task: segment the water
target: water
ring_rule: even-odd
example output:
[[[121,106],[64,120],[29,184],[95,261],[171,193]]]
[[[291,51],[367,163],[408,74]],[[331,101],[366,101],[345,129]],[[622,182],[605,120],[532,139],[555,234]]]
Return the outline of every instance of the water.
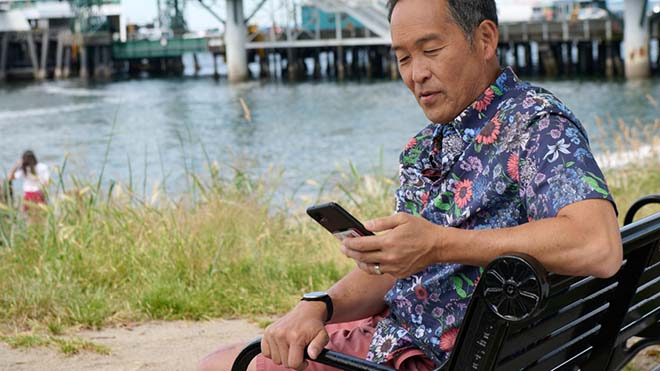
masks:
[[[60,166],[68,154],[67,172],[91,180],[99,176],[108,149],[104,179],[132,183],[135,188],[150,195],[154,186],[164,180],[170,193],[187,190],[185,172],[205,173],[207,162],[204,149],[212,161],[217,161],[226,174],[233,166],[264,178],[281,181],[281,192],[291,194],[296,190],[301,194],[316,192],[306,181],[313,179],[320,183],[336,179],[336,169],[353,162],[361,173],[370,173],[381,161],[387,174],[395,174],[398,154],[409,138],[427,123],[425,117],[401,82],[345,83],[301,83],[297,84],[251,82],[233,86],[207,78],[184,78],[180,79],[148,79],[96,84],[75,80],[0,86],[0,171],[6,174],[24,149],[33,149],[40,160],[52,166]],[[660,80],[654,79],[636,82],[592,81],[540,81],[539,84],[554,92],[580,117],[590,134],[594,152],[601,152],[612,145],[612,135],[618,131],[617,117],[631,124],[636,119],[649,123],[660,117],[660,111],[648,102],[647,95],[660,102]],[[594,122],[597,115],[604,119],[609,114],[615,120],[610,124],[605,119],[606,131],[604,137]],[[246,120],[239,98],[243,98],[251,112],[251,121]]]

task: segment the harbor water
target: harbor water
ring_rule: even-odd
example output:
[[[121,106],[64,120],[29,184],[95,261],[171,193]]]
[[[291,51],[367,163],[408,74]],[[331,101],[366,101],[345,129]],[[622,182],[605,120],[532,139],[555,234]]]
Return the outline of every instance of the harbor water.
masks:
[[[40,161],[59,168],[68,157],[65,174],[95,181],[104,168],[104,182],[118,181],[150,194],[156,186],[164,184],[169,193],[186,191],[186,173],[208,174],[208,163],[218,162],[222,172],[231,173],[233,167],[252,175],[279,183],[281,194],[290,196],[316,192],[311,180],[320,183],[336,181],[338,168],[347,169],[349,163],[354,164],[360,173],[368,174],[378,168],[393,176],[396,172],[398,154],[409,138],[428,122],[402,81],[355,82],[314,82],[292,83],[255,81],[234,85],[208,78],[185,77],[170,79],[142,79],[97,83],[74,80],[52,82],[0,85],[0,171],[6,175],[24,150],[33,148]],[[652,79],[640,81],[534,81],[556,94],[583,122],[589,133],[594,153],[616,150],[614,140],[620,129],[619,118],[627,125],[652,126],[660,116],[660,80]]]

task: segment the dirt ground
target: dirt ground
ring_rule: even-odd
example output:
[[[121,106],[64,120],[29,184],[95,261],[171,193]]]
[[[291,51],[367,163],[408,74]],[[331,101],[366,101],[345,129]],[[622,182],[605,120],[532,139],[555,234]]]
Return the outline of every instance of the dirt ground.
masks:
[[[220,346],[252,340],[263,331],[255,325],[241,320],[217,320],[205,322],[176,321],[172,322],[151,322],[132,327],[111,328],[100,331],[82,331],[74,335],[95,343],[108,346],[112,352],[109,356],[84,351],[74,356],[65,356],[57,350],[48,348],[12,349],[0,341],[0,371],[23,371],[27,370],[62,371],[118,371],[157,370],[167,371],[194,370],[197,363],[202,357]],[[636,371],[650,371],[659,365],[660,347],[656,347],[646,351],[633,362]]]
[[[0,341],[0,371],[42,370],[55,371],[114,371],[161,370],[165,371],[194,370],[197,363],[202,357],[220,346],[240,342],[247,342],[258,336],[261,331],[256,325],[240,320],[216,320],[218,321],[198,322],[177,321],[173,322],[152,322],[129,328],[111,328],[100,331],[84,331],[74,334],[81,338],[110,347],[112,353],[108,356],[85,351],[73,356],[65,356],[56,349],[44,348],[20,349],[12,349]]]

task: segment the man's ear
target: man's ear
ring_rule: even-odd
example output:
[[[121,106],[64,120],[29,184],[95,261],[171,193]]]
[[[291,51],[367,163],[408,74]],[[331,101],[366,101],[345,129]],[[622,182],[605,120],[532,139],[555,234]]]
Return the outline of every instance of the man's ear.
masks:
[[[473,40],[475,48],[483,54],[486,60],[489,60],[497,57],[497,47],[499,40],[499,33],[497,25],[492,20],[484,20],[479,25],[475,31]]]

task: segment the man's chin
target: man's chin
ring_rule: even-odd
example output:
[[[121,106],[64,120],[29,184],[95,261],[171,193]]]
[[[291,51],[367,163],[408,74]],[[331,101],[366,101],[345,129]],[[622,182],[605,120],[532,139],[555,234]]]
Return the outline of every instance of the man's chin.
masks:
[[[437,112],[430,111],[424,110],[424,113],[428,120],[429,120],[434,123],[439,123],[444,124],[448,120],[444,120],[442,115]]]

